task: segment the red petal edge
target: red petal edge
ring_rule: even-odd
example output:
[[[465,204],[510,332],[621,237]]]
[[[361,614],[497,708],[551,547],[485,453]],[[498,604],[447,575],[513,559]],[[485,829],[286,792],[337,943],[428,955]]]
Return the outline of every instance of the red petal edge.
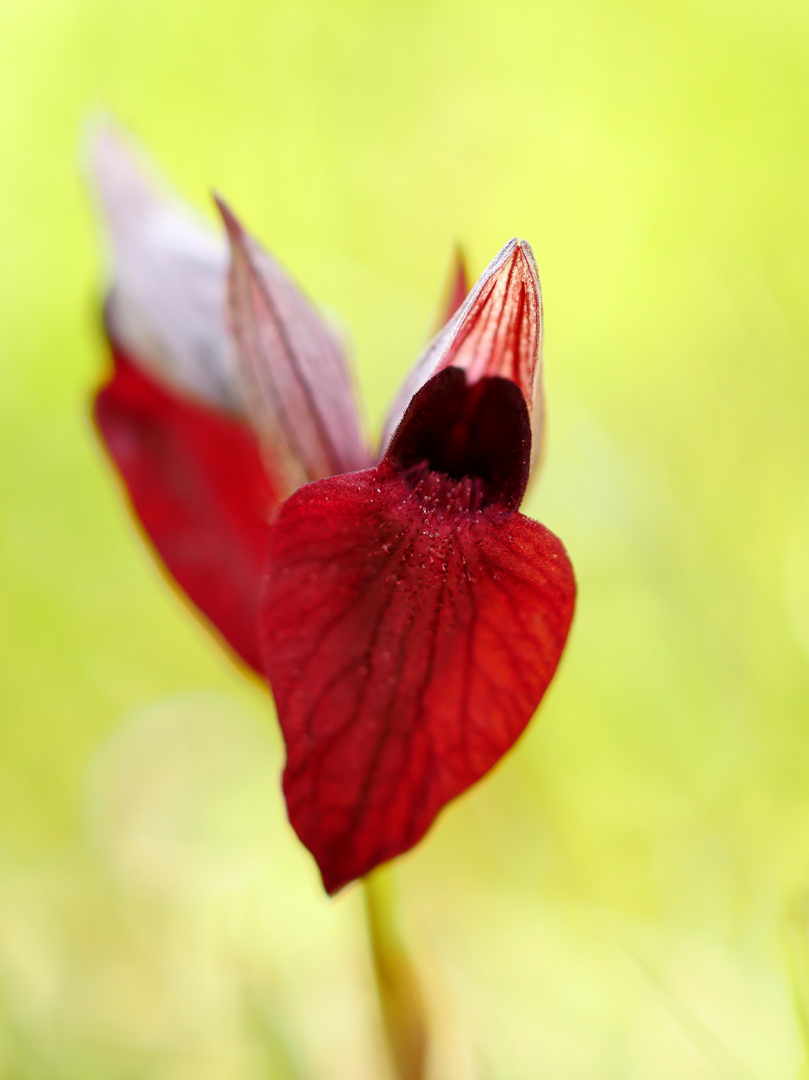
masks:
[[[421,484],[388,457],[374,469],[318,481],[299,490],[284,504],[273,527],[260,626],[265,662],[287,748],[283,786],[291,825],[317,862],[329,894],[417,844],[444,805],[483,776],[516,741],[536,709],[558,665],[573,615],[576,582],[563,544],[543,526],[497,503],[470,512],[468,481],[455,482],[423,469]]]
[[[113,346],[114,370],[110,380],[96,393],[93,414],[97,430],[125,485],[136,516],[170,576],[243,661],[264,678],[257,633],[259,595],[270,529],[269,522],[279,500],[262,463],[257,441],[244,424],[165,389]]]

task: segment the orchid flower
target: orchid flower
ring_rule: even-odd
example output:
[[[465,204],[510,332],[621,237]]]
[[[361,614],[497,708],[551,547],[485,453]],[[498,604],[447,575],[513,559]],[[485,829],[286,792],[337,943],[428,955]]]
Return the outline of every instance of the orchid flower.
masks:
[[[136,516],[168,574],[233,651],[271,686],[286,747],[283,787],[290,823],[316,860],[329,894],[417,844],[444,805],[486,774],[521,735],[555,674],[571,623],[576,592],[571,564],[559,538],[519,512],[543,426],[541,381],[542,313],[540,285],[532,249],[525,241],[509,240],[469,291],[459,269],[444,326],[416,362],[391,408],[377,451],[364,441],[345,352],[338,336],[277,262],[251,238],[220,199],[224,235],[217,235],[156,184],[121,136],[107,127],[93,141],[92,171],[111,256],[111,282],[104,315],[113,358],[112,372],[95,396],[94,419]]]

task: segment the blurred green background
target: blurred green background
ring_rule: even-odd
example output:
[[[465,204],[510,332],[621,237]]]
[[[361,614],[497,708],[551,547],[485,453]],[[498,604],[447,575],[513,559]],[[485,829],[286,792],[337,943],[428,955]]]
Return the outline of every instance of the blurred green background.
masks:
[[[293,3],[286,0],[0,0],[0,667],[0,1076],[9,1080],[339,1080],[386,1076],[357,889],[330,902],[284,820],[277,779],[283,755],[268,699],[232,665],[163,582],[134,532],[87,421],[88,396],[105,363],[98,325],[100,270],[93,221],[78,169],[79,132],[87,115],[105,109],[139,137],[183,194],[207,213],[213,185],[306,286],[348,325],[372,428],[431,327],[453,240],[462,241],[477,272],[513,233],[534,244],[545,292],[549,452],[527,507],[565,540],[577,569],[581,597],[567,655],[537,721],[496,773],[446,812],[428,839],[396,866],[404,923],[427,988],[436,1027],[433,1080],[778,1080],[808,1075],[802,1034],[809,869],[809,9],[804,0],[541,0]]]

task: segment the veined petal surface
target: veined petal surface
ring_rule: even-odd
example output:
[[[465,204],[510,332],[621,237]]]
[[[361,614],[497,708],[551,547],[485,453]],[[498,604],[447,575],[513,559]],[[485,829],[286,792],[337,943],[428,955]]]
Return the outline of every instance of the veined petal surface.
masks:
[[[217,200],[232,244],[228,296],[229,321],[236,342],[249,413],[262,442],[268,447],[272,460],[285,470],[289,490],[316,479],[364,468],[371,462],[362,441],[353,385],[346,359],[334,333],[277,262],[246,233],[225,204]]]
[[[376,468],[309,484],[286,501],[272,527],[260,622],[261,646],[288,752],[283,783],[290,822],[316,860],[329,893],[412,847],[424,834],[442,807],[489,771],[525,729],[557,668],[572,617],[576,591],[572,569],[561,541],[515,509],[527,481],[530,432],[525,402],[511,382],[498,376],[469,387],[462,372],[452,369],[437,374],[414,400],[388,455]],[[523,448],[521,461],[507,447],[486,471],[458,479],[418,459],[424,449],[435,448],[441,462],[473,460],[481,432],[499,433],[507,443],[514,428],[513,449]],[[431,430],[431,411],[451,413],[446,438]],[[458,451],[457,425],[469,452]]]
[[[166,389],[118,349],[114,350],[115,371],[94,398],[94,419],[101,438],[126,487],[135,515],[171,578],[243,661],[264,678],[257,635],[258,603],[272,516],[278,502],[277,492],[265,471],[256,438],[246,424]]]
[[[164,194],[128,143],[110,124],[97,129],[90,146],[91,184],[98,197],[101,223],[108,238],[111,284],[105,311],[110,331],[122,347],[161,382],[216,408],[237,413],[243,409],[242,394],[234,349],[225,325],[225,302],[228,244],[173,194]]]
[[[414,394],[438,371],[453,366],[464,370],[471,385],[482,377],[500,376],[515,382],[523,393],[531,419],[535,453],[542,444],[542,403],[541,370],[543,325],[541,289],[533,251],[527,241],[512,239],[501,250],[485,270],[461,306],[428,346],[408,376],[391,410],[383,433],[382,446],[386,448]]]

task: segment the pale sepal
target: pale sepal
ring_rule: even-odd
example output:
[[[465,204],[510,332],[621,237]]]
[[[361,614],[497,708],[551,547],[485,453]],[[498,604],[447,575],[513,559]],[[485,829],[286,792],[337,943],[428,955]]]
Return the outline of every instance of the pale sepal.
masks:
[[[105,312],[109,335],[131,356],[162,383],[221,410],[239,414],[243,409],[241,388],[234,350],[225,326],[225,290],[228,261],[227,243],[163,184],[128,141],[113,125],[106,123],[96,128],[89,141],[89,173],[96,196],[101,224],[109,242],[109,289]]]
[[[371,461],[362,440],[353,384],[344,353],[334,332],[283,269],[242,227],[226,205],[216,198],[231,243],[231,263],[228,281],[228,321],[236,346],[248,415],[276,470],[280,470],[290,491],[313,480],[366,468]]]

